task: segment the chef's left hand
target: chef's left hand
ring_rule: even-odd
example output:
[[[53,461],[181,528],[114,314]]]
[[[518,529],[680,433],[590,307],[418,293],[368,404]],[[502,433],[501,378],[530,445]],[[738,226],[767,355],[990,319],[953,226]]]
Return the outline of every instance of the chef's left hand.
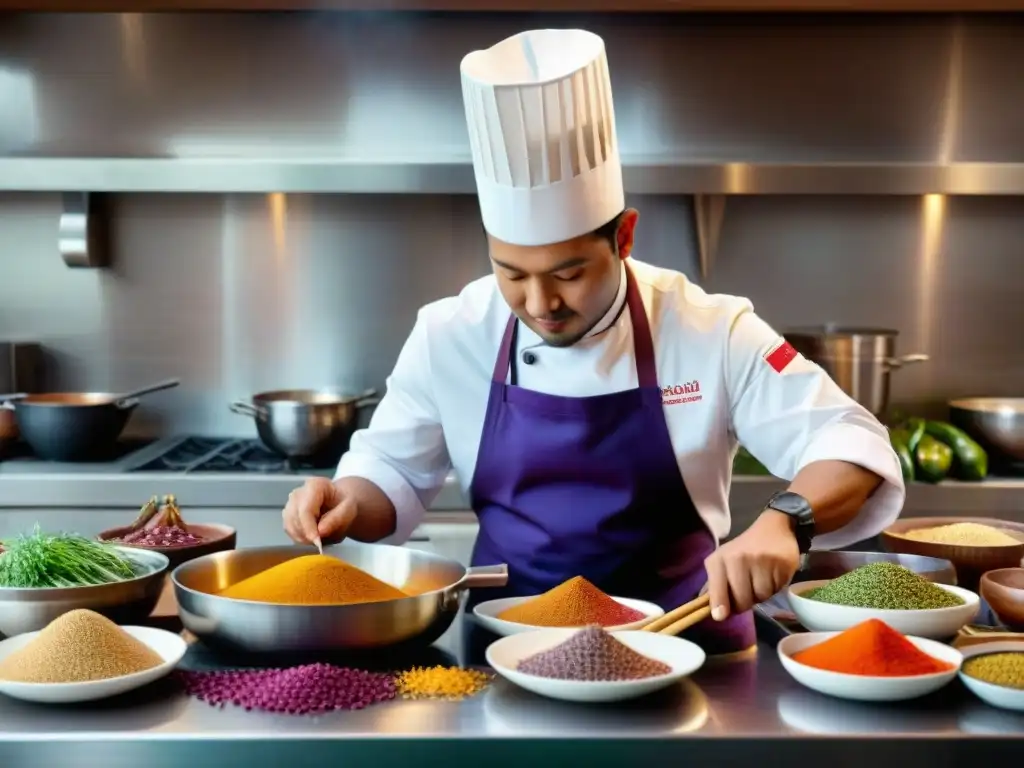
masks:
[[[766,511],[742,534],[721,546],[705,560],[712,618],[719,621],[725,619],[732,613],[741,613],[770,598],[787,585],[800,566],[799,547],[788,516],[772,511]]]

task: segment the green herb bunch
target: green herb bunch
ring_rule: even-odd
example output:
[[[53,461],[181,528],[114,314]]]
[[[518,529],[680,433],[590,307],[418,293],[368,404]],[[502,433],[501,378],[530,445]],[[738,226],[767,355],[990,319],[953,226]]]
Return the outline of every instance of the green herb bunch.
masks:
[[[15,588],[55,588],[105,584],[132,578],[139,574],[139,566],[112,546],[74,534],[49,534],[41,532],[37,525],[31,533],[0,541],[3,550],[0,554],[0,587]]]

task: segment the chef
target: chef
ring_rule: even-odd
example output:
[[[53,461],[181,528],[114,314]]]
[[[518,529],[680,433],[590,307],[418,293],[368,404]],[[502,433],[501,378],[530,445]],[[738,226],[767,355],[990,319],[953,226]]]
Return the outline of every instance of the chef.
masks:
[[[883,426],[758,317],[747,299],[706,293],[681,274],[632,259],[638,212],[626,207],[606,54],[602,38],[581,30],[537,30],[519,34],[463,58],[461,72],[473,163],[493,273],[421,309],[368,428],[355,434],[333,481],[315,477],[293,492],[283,513],[285,530],[298,543],[341,539],[401,543],[410,536],[453,468],[480,521],[473,565],[509,564],[508,590],[470,598],[538,594],[580,574],[610,594],[650,600],[669,610],[693,598],[707,585],[713,615],[689,634],[709,652],[741,651],[755,642],[751,607],[787,585],[807,548],[835,548],[873,536],[898,517],[905,495],[899,464]],[[729,493],[732,460],[741,443],[776,476],[791,480],[787,490],[766,500],[764,510],[747,530],[721,545],[730,529]]]

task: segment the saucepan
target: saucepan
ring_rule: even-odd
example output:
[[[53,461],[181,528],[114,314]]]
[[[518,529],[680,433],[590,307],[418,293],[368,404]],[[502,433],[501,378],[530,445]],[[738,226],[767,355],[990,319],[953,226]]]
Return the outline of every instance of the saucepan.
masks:
[[[459,609],[462,595],[470,588],[504,587],[509,579],[507,565],[467,568],[457,561],[417,549],[346,541],[324,548],[325,552],[409,593],[410,597],[387,601],[345,605],[281,605],[221,597],[217,594],[236,582],[297,557],[317,553],[315,547],[289,546],[250,548],[209,554],[176,567],[171,577],[183,626],[206,644],[227,651],[262,654],[285,653],[322,654],[336,652],[424,647],[436,641],[451,625]]]
[[[25,397],[24,393],[0,395],[0,456],[16,442],[20,435],[13,407],[6,404]]]
[[[883,417],[888,407],[890,387],[890,374],[908,365],[927,361],[930,357],[925,354],[908,354],[897,356],[895,350],[898,331],[889,329],[846,327],[830,324],[824,326],[789,330],[784,335],[793,347],[808,359],[819,364],[841,389],[877,417]]]
[[[38,457],[51,461],[70,462],[103,460],[114,453],[119,438],[138,404],[140,396],[176,387],[181,383],[177,378],[125,393],[62,393],[30,394],[18,397],[0,407],[7,409],[13,408],[21,436]]]
[[[290,459],[310,461],[318,465],[335,463],[348,448],[350,440],[357,426],[357,418],[360,411],[379,402],[374,389],[369,389],[358,395],[346,393],[338,388],[280,390],[260,393],[252,397],[252,402],[236,401],[228,406],[233,413],[254,418],[260,440],[270,449]]]

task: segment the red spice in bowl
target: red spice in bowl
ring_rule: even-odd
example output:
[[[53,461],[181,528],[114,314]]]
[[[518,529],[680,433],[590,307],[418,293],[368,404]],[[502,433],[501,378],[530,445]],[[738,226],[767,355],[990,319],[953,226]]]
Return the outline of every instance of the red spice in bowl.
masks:
[[[541,627],[582,627],[590,625],[610,627],[633,623],[645,619],[645,614],[616,601],[584,578],[577,576],[543,594],[508,608],[496,616],[499,620]]]
[[[935,674],[948,671],[955,666],[931,656],[921,650],[903,635],[879,619],[869,619],[825,641],[793,654],[793,660],[804,665],[836,673],[876,677],[903,677]]]

